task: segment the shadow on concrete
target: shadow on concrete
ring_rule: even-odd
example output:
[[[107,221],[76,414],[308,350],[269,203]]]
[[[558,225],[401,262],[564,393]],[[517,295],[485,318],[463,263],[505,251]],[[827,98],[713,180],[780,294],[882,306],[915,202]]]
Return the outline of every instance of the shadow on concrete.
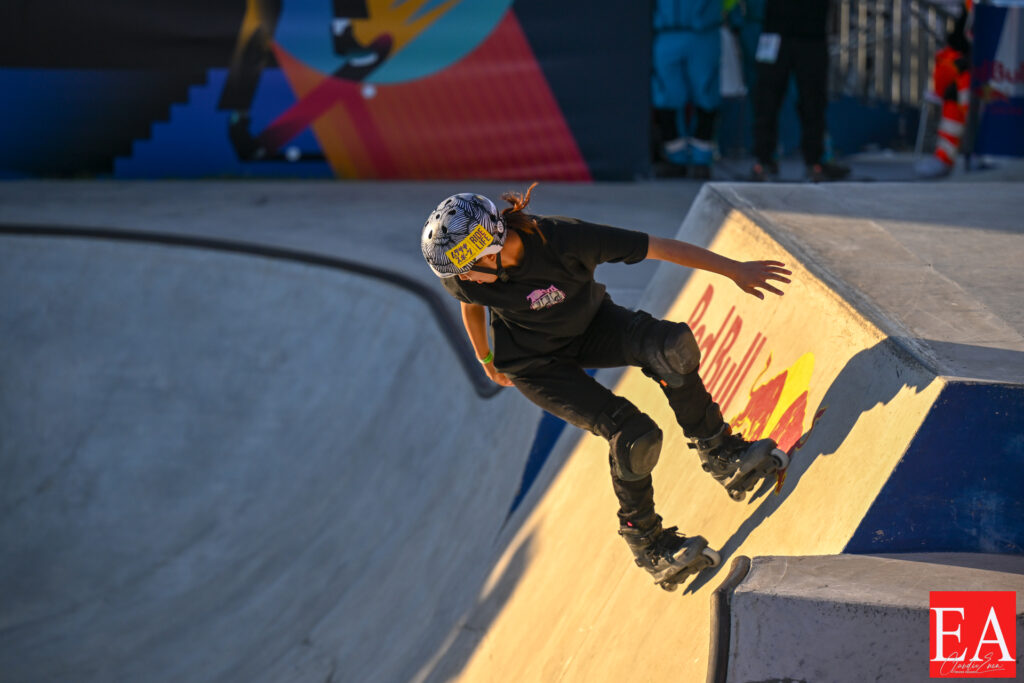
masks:
[[[466,611],[466,616],[459,622],[455,636],[441,647],[437,661],[426,666],[414,680],[418,683],[438,683],[458,678],[518,585],[532,556],[536,540],[532,532],[517,548],[501,576],[490,590],[478,598],[475,604]]]
[[[766,495],[775,481],[766,481],[746,504],[753,506],[760,500],[749,516],[720,548],[722,563],[697,575],[686,589],[686,593],[694,593],[714,579],[755,529],[782,506],[800,483],[802,477],[819,457],[826,457],[836,453],[862,414],[881,404],[888,404],[903,388],[910,387],[920,393],[932,380],[920,370],[911,371],[919,362],[892,340],[887,340],[854,355],[832,383],[814,413],[824,411],[819,419],[808,429],[790,452],[791,460],[784,485],[778,495]],[[843,496],[842,491],[836,491],[836,496]],[[866,453],[858,457],[872,457]]]
[[[935,340],[897,340],[908,347],[920,346],[923,342],[925,352],[932,357],[928,360],[937,368],[943,367],[966,368],[970,370],[970,376],[960,378],[973,381],[1017,383],[1012,378],[1021,377],[1021,370],[1024,366],[1024,352],[1017,350],[971,345]]]
[[[887,404],[906,387],[920,393],[932,380],[933,375],[922,367],[919,360],[907,350],[921,342],[933,348],[940,347],[947,353],[960,356],[982,356],[1010,367],[1024,365],[1024,353],[1010,350],[995,350],[983,347],[925,340],[888,339],[853,356],[832,383],[815,412],[824,411],[818,421],[804,434],[791,452],[791,462],[783,488],[778,495],[767,495],[774,482],[765,482],[747,504],[762,500],[720,549],[722,564],[699,574],[687,588],[687,592],[695,592],[714,578],[758,526],[783,505],[816,460],[836,453],[862,414],[881,404]],[[981,413],[1007,411],[996,405],[977,405],[976,409]],[[871,452],[847,456],[871,458]],[[844,493],[836,490],[835,495],[840,498]],[[908,447],[908,452],[916,441],[916,437]],[[988,466],[998,468],[998,464]]]

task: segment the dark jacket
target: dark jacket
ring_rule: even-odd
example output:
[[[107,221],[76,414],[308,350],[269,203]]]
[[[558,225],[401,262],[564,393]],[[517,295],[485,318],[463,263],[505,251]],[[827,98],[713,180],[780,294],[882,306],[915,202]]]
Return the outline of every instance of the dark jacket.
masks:
[[[812,39],[825,39],[827,35],[827,25],[830,0],[766,0],[764,12],[763,32],[780,34],[785,37]]]

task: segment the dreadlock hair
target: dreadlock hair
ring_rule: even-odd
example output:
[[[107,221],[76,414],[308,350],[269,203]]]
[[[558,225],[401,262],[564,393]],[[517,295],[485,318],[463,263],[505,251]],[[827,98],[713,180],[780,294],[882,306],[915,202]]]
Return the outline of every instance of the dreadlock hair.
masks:
[[[512,205],[501,210],[501,216],[506,227],[530,235],[537,234],[546,245],[546,238],[541,231],[535,218],[531,215],[524,212],[530,201],[532,190],[539,184],[535,182],[530,185],[525,194],[509,191],[501,195],[501,198]]]

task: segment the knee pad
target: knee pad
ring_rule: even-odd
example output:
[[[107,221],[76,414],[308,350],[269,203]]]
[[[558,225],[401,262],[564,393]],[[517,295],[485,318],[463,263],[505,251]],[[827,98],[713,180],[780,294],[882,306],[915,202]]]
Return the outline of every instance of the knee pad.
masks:
[[[647,374],[673,388],[684,386],[691,375],[698,370],[701,358],[701,352],[692,331],[686,324],[658,320],[645,337],[643,344]]]
[[[653,420],[624,399],[618,399],[607,417],[612,424],[608,438],[610,446],[610,457],[613,474],[622,481],[636,481],[644,478],[652,472],[659,459],[663,433]]]

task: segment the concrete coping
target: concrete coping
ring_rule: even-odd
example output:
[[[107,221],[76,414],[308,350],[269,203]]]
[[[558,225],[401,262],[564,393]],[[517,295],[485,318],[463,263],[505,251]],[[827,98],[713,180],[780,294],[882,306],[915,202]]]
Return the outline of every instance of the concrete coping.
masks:
[[[729,678],[731,640],[736,616],[732,610],[733,599],[739,596],[755,594],[766,600],[798,601],[825,606],[841,606],[882,607],[913,611],[928,611],[930,591],[1015,591],[1017,595],[1017,614],[1024,612],[1024,556],[968,553],[905,553],[907,554],[807,556],[798,557],[766,556],[749,559],[741,555],[735,559],[730,574],[713,594],[711,600],[711,623],[707,683],[725,683]],[[757,624],[747,624],[746,629],[758,628]]]
[[[750,571],[744,581],[736,587],[736,592],[759,592],[783,596],[861,604],[900,606],[910,608],[927,607],[929,591],[976,590],[1014,590],[1024,593],[1024,556],[965,553],[907,553],[909,554],[812,556],[800,557],[753,557]]]

